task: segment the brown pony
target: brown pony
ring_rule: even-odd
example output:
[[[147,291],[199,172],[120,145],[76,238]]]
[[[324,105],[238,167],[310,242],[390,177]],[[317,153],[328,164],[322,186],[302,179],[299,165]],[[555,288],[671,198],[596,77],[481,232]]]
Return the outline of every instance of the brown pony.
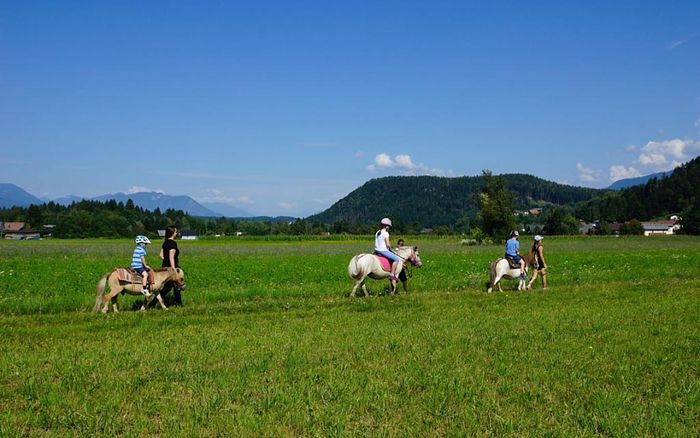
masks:
[[[128,293],[132,295],[142,295],[142,288],[141,281],[135,282],[124,281],[120,279],[116,268],[102,276],[97,285],[96,303],[94,308],[95,312],[101,311],[107,314],[109,302],[112,302],[114,312],[118,312],[117,301],[118,296],[120,292]],[[154,277],[150,293],[155,294],[163,310],[168,310],[159,292],[167,285],[172,284],[174,288],[185,289],[184,272],[179,268],[161,268],[151,271]],[[146,306],[153,298],[146,298],[140,310],[145,310]],[[105,287],[108,283],[110,291],[105,297]]]
[[[501,278],[512,279],[518,279],[519,281],[517,291],[525,290],[525,280],[520,278],[521,272],[520,268],[512,268],[509,263],[505,258],[500,258],[491,264],[490,269],[490,279],[487,292],[491,292],[494,287],[498,286],[499,291],[502,291],[500,283]],[[525,263],[525,274],[527,274],[528,267],[534,265],[535,259],[535,255],[532,251],[522,257]]]

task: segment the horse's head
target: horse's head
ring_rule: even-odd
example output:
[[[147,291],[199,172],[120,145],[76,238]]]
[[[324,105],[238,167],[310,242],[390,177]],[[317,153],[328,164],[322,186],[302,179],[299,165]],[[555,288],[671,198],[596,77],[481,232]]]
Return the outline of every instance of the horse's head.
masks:
[[[180,290],[184,290],[186,286],[185,282],[184,271],[180,268],[176,268],[170,271],[172,272],[171,279],[172,283],[173,281],[174,286],[180,289]]]
[[[422,267],[422,262],[419,256],[418,250],[418,246],[414,246],[409,256],[409,260],[414,266],[418,268]]]

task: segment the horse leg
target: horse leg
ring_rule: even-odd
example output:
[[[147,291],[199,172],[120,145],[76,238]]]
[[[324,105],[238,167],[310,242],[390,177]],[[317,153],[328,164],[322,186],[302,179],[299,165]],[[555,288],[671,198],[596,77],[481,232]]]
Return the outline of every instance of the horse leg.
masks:
[[[356,291],[361,284],[362,284],[362,280],[358,280],[360,281],[356,281],[354,286],[350,294],[351,297],[355,297],[356,295]]]
[[[157,299],[163,310],[168,310],[168,309],[165,304],[163,298],[162,298],[160,293],[159,292],[156,296]]]
[[[389,279],[390,283],[389,295],[394,295],[396,292],[396,288],[397,284],[395,280],[390,280]]]
[[[110,293],[105,296],[102,311],[103,314],[106,314],[108,311],[110,303],[111,302],[116,312],[116,301],[118,293],[119,292],[115,293],[115,289],[111,287],[110,288]]]

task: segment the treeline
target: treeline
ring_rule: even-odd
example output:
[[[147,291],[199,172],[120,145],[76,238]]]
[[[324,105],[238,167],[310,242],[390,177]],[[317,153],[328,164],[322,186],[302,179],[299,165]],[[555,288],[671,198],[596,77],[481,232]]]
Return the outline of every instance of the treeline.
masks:
[[[644,221],[660,218],[667,218],[671,215],[680,215],[685,233],[698,234],[700,226],[700,156],[683,165],[676,168],[670,176],[659,179],[651,179],[646,184],[632,187],[616,192],[609,192],[585,202],[578,203],[573,207],[577,217],[588,221],[625,222],[633,219]]]
[[[33,231],[42,232],[45,225],[52,225],[52,236],[59,238],[114,238],[133,237],[140,234],[155,237],[158,231],[170,225],[174,225],[180,230],[189,230],[200,236],[213,235],[232,235],[238,232],[248,235],[291,235],[320,234],[327,231],[328,227],[301,219],[279,222],[272,220],[236,220],[228,218],[204,218],[191,216],[180,210],[169,209],[162,213],[159,208],[151,211],[136,206],[131,199],[124,203],[112,200],[104,202],[84,200],[65,206],[51,202],[40,205],[34,205],[24,208],[18,207],[0,210],[0,222],[25,222]]]

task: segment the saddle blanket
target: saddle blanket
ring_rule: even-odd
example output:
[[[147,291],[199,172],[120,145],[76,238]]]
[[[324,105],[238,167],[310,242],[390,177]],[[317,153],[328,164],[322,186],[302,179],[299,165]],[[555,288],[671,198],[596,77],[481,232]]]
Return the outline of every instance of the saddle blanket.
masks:
[[[513,259],[509,257],[504,258],[508,261],[510,268],[515,269],[519,269],[520,267],[520,266],[519,262],[518,262]]]
[[[387,272],[391,272],[391,261],[385,257],[379,254],[374,254],[378,259],[383,270]]]
[[[142,276],[134,271],[126,268],[116,268],[117,273],[119,281],[131,283],[142,283]]]

